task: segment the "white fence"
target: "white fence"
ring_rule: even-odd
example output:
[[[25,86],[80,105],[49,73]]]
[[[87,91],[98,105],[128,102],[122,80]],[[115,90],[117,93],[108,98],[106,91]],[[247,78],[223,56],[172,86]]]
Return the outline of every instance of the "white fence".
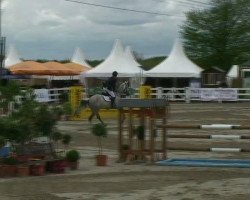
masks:
[[[250,101],[250,88],[163,88],[160,87],[156,88],[151,88],[151,98],[166,98],[170,101],[176,101],[185,102],[189,103],[193,101],[214,101],[219,102],[230,101],[234,102],[245,101]],[[55,102],[59,101],[61,96],[69,93],[69,88],[55,88],[53,89],[47,89],[47,92],[40,90],[40,94],[37,89],[36,91],[40,96],[41,102]],[[139,88],[136,88],[134,94],[127,98],[139,98]],[[87,95],[82,95],[85,97]],[[84,94],[85,92],[83,87]]]

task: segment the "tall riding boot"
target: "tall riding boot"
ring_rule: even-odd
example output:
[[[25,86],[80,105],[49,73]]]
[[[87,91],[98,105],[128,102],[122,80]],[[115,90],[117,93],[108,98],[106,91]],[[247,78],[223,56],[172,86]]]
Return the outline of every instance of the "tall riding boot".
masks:
[[[111,108],[115,108],[115,97],[111,97]]]

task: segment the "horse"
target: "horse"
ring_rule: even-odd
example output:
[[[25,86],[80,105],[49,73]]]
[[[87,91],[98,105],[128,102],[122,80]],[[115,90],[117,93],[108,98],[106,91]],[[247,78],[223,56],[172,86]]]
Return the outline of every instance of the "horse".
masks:
[[[89,122],[91,122],[93,117],[96,116],[99,121],[104,125],[105,125],[100,116],[99,111],[101,109],[110,109],[111,107],[111,100],[108,98],[110,100],[107,100],[107,97],[109,96],[105,96],[104,94],[96,94],[92,96],[85,102],[85,106],[87,104],[88,106],[91,110],[91,114],[88,119]],[[126,82],[123,82],[119,85],[116,94],[115,92],[116,97],[114,102],[116,106],[120,98],[128,95],[129,93],[128,89],[129,87],[128,81],[124,81]],[[80,107],[79,107],[76,112],[78,112],[80,111]]]

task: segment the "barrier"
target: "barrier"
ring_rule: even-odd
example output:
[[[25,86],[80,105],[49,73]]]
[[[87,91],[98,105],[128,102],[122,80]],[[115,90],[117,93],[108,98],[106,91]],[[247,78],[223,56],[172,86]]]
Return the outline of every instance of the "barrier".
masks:
[[[160,128],[177,129],[236,129],[241,130],[246,129],[250,129],[250,126],[244,125],[236,125],[222,124],[218,124],[202,125],[186,125],[172,124],[168,124],[166,125],[158,125],[156,126]]]
[[[212,129],[223,129],[230,130],[228,129],[235,130],[250,130],[250,126],[244,125],[239,125],[219,124],[199,125],[187,125],[181,124],[183,125],[177,124],[167,124],[165,125],[156,125],[155,128],[174,129],[207,129],[205,130]],[[167,140],[168,138],[189,139],[225,139],[236,140],[234,139],[242,140],[242,139],[246,140],[250,140],[250,136],[248,135],[221,135],[223,134],[215,135],[204,134],[200,135],[182,134],[175,135],[177,134],[171,134],[167,135]],[[219,148],[211,147],[213,148],[201,147],[196,148],[190,147],[168,147],[167,150],[189,151],[218,152],[231,152],[229,153],[238,152],[250,152],[250,149],[240,148]]]

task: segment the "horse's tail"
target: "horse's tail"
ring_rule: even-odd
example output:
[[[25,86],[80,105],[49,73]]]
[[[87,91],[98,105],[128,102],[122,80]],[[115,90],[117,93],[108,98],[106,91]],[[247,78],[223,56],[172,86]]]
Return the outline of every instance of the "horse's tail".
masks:
[[[85,108],[89,106],[89,100],[87,99],[85,99],[81,101],[79,105],[76,109],[74,113],[74,115],[79,115],[81,110],[81,109]]]
[[[89,99],[86,99],[82,100],[80,104],[81,104],[81,107],[85,108],[89,106]]]

